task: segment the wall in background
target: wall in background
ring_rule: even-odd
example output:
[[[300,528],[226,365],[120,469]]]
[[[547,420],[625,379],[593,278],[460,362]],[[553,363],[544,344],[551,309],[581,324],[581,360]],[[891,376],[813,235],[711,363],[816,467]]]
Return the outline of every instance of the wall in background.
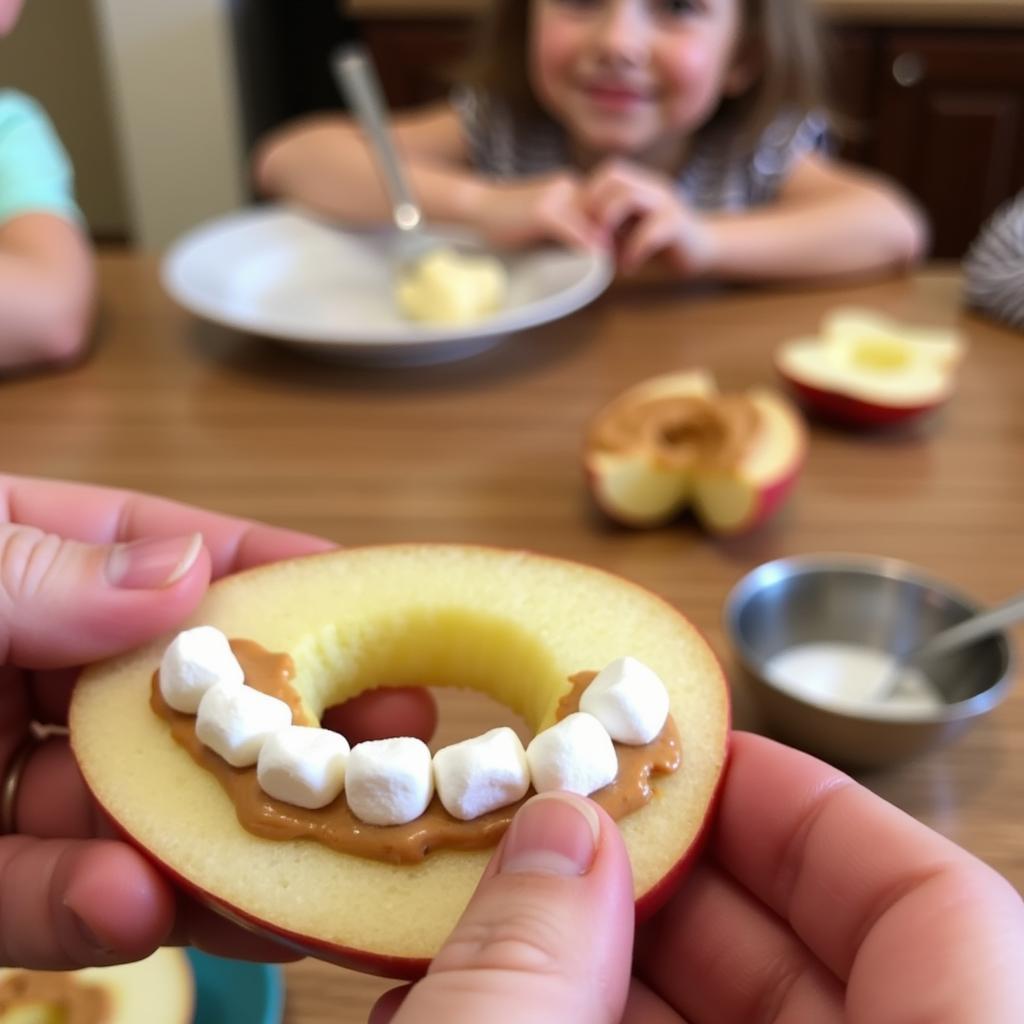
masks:
[[[132,217],[134,238],[143,248],[160,249],[195,224],[238,208],[249,198],[232,27],[234,3],[224,0],[93,0],[120,145],[121,166]]]

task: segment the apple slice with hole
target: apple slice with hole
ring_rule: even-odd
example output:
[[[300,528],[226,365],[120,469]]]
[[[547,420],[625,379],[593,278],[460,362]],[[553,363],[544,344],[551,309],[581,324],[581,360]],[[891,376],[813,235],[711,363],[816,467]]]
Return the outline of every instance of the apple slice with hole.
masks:
[[[184,950],[163,947],[144,960],[128,964],[63,972],[32,971],[15,968],[0,968],[0,1024],[64,1024],[77,1021],[113,1024],[187,1024],[193,1019],[195,992],[193,976]]]
[[[730,714],[727,682],[711,648],[683,615],[663,600],[631,582],[592,567],[521,551],[468,546],[416,544],[351,549],[252,569],[215,583],[190,624],[213,624],[230,637],[254,640],[270,651],[289,652],[295,663],[295,684],[313,715],[367,688],[391,685],[457,686],[481,690],[517,711],[535,731],[554,724],[557,701],[570,689],[569,677],[629,654],[641,659],[664,680],[681,741],[682,763],[676,772],[653,777],[654,798],[618,822],[630,853],[639,915],[658,907],[695,856],[709,819],[726,758]],[[340,853],[310,840],[271,841],[244,831],[218,782],[173,741],[166,723],[149,707],[151,681],[169,637],[136,652],[87,670],[75,690],[69,719],[73,749],[92,794],[123,833],[191,892],[229,917],[287,942],[306,953],[372,973],[409,978],[421,975],[462,912],[493,851],[438,849],[417,864],[398,865]]]
[[[584,445],[584,471],[596,504],[612,519],[627,526],[652,527],[670,521],[691,506],[706,530],[720,536],[738,533],[757,527],[775,512],[798,479],[805,459],[807,443],[804,421],[788,401],[768,389],[755,389],[740,395],[719,394],[710,373],[698,370],[660,376],[634,385],[602,409],[591,422]]]
[[[819,338],[797,338],[781,345],[774,356],[777,370],[806,408],[823,417],[847,425],[873,427],[908,421],[945,404],[955,389],[957,370],[965,351],[965,343],[954,330],[908,326],[867,310],[845,309],[835,311],[825,319]]]

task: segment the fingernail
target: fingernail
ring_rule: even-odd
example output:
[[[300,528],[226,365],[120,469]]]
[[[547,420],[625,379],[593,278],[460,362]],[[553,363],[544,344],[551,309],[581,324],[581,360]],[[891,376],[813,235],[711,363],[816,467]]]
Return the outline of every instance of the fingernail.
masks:
[[[585,874],[592,865],[600,835],[600,821],[594,809],[581,798],[562,792],[552,792],[536,796],[526,803],[513,820],[503,851],[499,870],[503,873],[523,873],[562,876],[579,876]]]
[[[106,959],[114,955],[114,949],[108,944],[103,942],[79,914],[65,901],[64,905],[68,912],[74,926],[78,932],[83,942],[97,954],[98,958]]]
[[[202,546],[202,536],[197,533],[188,536],[142,540],[114,546],[107,557],[106,576],[112,586],[125,589],[157,589],[170,586],[183,577],[195,563]]]

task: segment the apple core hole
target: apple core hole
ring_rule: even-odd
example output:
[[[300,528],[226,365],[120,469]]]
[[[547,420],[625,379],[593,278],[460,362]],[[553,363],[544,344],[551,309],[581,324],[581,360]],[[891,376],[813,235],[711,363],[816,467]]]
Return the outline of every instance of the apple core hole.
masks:
[[[885,372],[897,372],[906,369],[912,360],[905,346],[894,340],[884,339],[862,339],[854,346],[853,363],[863,369]]]
[[[516,715],[530,735],[551,717],[571,673],[595,667],[582,665],[559,668],[551,651],[535,633],[518,624],[469,607],[410,609],[373,615],[364,611],[349,625],[337,622],[307,637],[292,654],[295,664],[295,684],[308,711],[320,722],[326,711],[372,688],[427,687],[441,691],[452,688],[473,691]]]
[[[503,726],[513,728],[525,747],[535,734],[523,717],[504,704],[479,691],[446,687],[430,688],[438,709],[438,719],[437,728],[429,744],[433,752],[451,744],[477,736],[491,729]]]

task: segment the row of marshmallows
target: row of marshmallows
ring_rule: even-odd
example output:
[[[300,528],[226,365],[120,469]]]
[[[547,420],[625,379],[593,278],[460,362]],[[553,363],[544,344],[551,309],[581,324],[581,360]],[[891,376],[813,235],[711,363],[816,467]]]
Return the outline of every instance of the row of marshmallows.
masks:
[[[469,820],[522,799],[531,783],[538,792],[557,789],[588,795],[615,780],[619,768],[613,740],[634,746],[648,743],[660,733],[668,716],[669,698],[663,683],[651,669],[631,656],[618,659],[600,671],[581,696],[581,709],[536,735],[525,749],[513,729],[502,727],[432,753],[420,739],[404,737],[362,742],[351,748],[343,736],[330,730],[292,725],[292,713],[287,703],[244,684],[244,674],[223,633],[213,627],[201,626],[180,633],[169,645],[160,664],[159,685],[165,702],[179,712],[196,715],[196,734],[199,740],[235,768],[256,765],[259,785],[271,797],[309,810],[325,807],[344,789],[349,807],[356,818],[373,825],[398,825],[414,820],[425,811],[435,791],[445,809],[457,819]]]

